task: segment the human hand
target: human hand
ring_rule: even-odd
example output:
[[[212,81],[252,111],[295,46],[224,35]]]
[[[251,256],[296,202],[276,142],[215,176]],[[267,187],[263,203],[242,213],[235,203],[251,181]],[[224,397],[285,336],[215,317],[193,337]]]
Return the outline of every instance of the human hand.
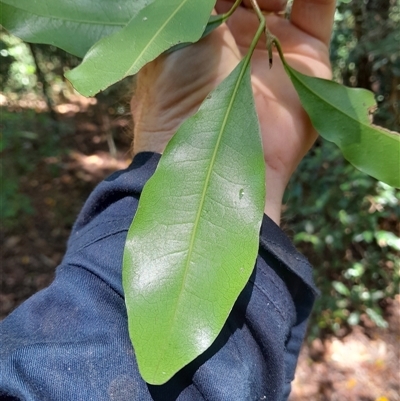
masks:
[[[237,9],[226,25],[222,26],[207,37],[194,45],[168,55],[164,55],[148,65],[139,73],[137,91],[132,103],[132,112],[136,122],[134,146],[135,152],[146,150],[161,152],[182,121],[195,112],[209,92],[228,75],[248,49],[259,23],[248,1],[244,1],[244,6]],[[274,63],[272,69],[268,69],[268,54],[264,42],[260,41],[252,57],[252,81],[257,111],[260,123],[266,164],[266,176],[267,194],[265,212],[279,225],[282,197],[289,178],[305,154],[315,141],[317,134],[302,106],[277,54],[274,54]],[[335,0],[294,0],[290,21],[275,15],[267,15],[267,24],[271,32],[279,39],[287,61],[293,67],[304,73],[328,79],[331,75],[328,50],[335,7]],[[259,7],[267,14],[283,10],[286,5],[286,0],[258,0]],[[218,13],[226,12],[233,5],[233,0],[218,0],[216,7]]]

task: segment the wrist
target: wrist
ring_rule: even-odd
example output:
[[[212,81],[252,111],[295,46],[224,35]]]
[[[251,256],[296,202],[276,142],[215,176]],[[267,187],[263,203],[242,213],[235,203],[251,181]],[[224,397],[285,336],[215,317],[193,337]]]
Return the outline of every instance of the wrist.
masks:
[[[212,85],[207,83],[203,87],[204,93],[199,93],[198,88],[191,89],[188,85],[171,93],[161,86],[161,88],[154,87],[144,95],[146,96],[140,96],[140,91],[138,91],[140,103],[137,103],[135,95],[131,102],[131,107],[134,123],[134,128],[133,151],[135,154],[143,151],[152,151],[162,154],[168,142],[177,131],[182,123],[196,112],[207,94],[212,89]],[[160,96],[164,92],[168,92]]]
[[[176,132],[181,124],[185,119],[185,117],[181,117],[177,115],[170,118],[160,118],[160,114],[154,114],[153,117],[147,113],[145,119],[141,118],[135,118],[134,128],[133,149],[133,153],[135,154],[146,151],[159,153],[162,154],[169,141]],[[168,116],[172,115],[169,111]],[[167,117],[164,113],[163,117]]]
[[[272,169],[267,167],[266,172],[266,198],[265,202],[264,213],[269,217],[279,226],[280,222],[283,197],[287,183],[287,179],[282,177],[282,175]]]

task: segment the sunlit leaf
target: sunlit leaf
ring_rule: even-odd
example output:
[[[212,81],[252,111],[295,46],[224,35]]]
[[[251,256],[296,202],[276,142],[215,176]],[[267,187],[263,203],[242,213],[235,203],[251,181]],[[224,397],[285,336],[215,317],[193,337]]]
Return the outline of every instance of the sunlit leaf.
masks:
[[[342,295],[346,296],[350,296],[350,292],[348,288],[341,282],[335,281],[334,282],[333,280],[332,285],[337,292]]]
[[[358,325],[360,321],[360,312],[358,311],[357,311],[350,313],[350,314],[347,320],[348,324],[352,326]]]
[[[391,247],[397,251],[400,251],[400,239],[398,236],[391,232],[382,230],[379,230],[374,233],[377,242],[379,246],[384,247],[388,246]]]
[[[373,93],[363,89],[349,88],[331,81],[307,76],[286,65],[286,70],[289,75],[300,98],[302,105],[307,112],[315,128],[323,138],[335,143],[341,150],[345,158],[358,169],[373,177],[394,187],[400,188],[400,134],[370,124],[370,113],[376,106]]]
[[[154,0],[150,5],[140,10],[129,22],[124,28],[112,35],[104,38],[95,44],[89,51],[80,65],[66,75],[77,91],[86,96],[92,96],[125,77],[137,73],[141,67],[171,47],[181,42],[195,42],[201,37],[207,25],[215,0]]]
[[[259,231],[263,213],[265,193],[264,162],[257,116],[255,111],[248,64],[242,61],[226,80],[210,94],[197,113],[183,124],[166,148],[155,173],[144,188],[136,215],[128,233],[124,254],[123,281],[128,313],[129,330],[141,374],[146,381],[153,384],[161,384],[167,381],[180,369],[206,350],[219,334],[237,298],[251,275],[258,249]]]
[[[79,57],[83,57],[89,49],[99,40],[120,30],[144,7],[150,4],[152,0],[50,0],[0,0],[0,22],[6,29],[16,36],[27,42],[50,44],[63,49]]]
[[[386,328],[388,327],[388,324],[382,316],[381,311],[377,311],[371,308],[368,308],[367,307],[366,312],[369,317],[377,326],[377,327]]]

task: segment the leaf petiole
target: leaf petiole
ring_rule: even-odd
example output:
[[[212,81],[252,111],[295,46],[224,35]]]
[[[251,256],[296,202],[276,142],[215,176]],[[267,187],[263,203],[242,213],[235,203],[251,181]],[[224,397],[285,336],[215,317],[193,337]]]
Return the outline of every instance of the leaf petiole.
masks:
[[[279,40],[275,37],[273,37],[272,42],[271,44],[275,46],[278,52],[280,58],[284,66],[286,67],[287,65],[286,61],[283,54],[283,51],[280,44]]]
[[[239,6],[241,4],[242,0],[236,0],[234,4],[231,8],[227,13],[223,14],[217,16],[221,22],[225,22],[234,12]]]
[[[266,23],[265,17],[260,8],[257,2],[257,0],[250,0],[250,2],[252,6],[260,21],[260,28],[262,24],[263,26],[263,31],[265,32],[266,38],[266,46],[268,51],[269,61],[269,66],[271,69],[273,62],[273,56],[272,51],[273,45],[276,39],[276,37],[270,32]],[[257,36],[258,32],[256,34],[257,39],[256,44],[258,42],[259,36],[257,37]],[[250,48],[252,53],[254,49]]]
[[[267,27],[265,18],[260,9],[256,0],[250,0],[251,4],[259,19],[260,23],[260,24],[254,37],[251,43],[247,54],[245,58],[245,64],[247,67],[247,65],[250,61],[251,57],[258,42],[262,33],[266,31]]]

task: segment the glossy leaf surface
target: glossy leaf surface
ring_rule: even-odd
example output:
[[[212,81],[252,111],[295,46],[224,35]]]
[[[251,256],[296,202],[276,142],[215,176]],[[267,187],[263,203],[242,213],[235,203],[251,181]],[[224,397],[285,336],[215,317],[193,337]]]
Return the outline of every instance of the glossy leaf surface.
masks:
[[[364,89],[354,88],[348,88],[332,81],[306,76],[286,65],[286,69],[293,83],[302,103],[318,133],[325,139],[335,143],[341,150],[345,158],[358,169],[373,177],[394,187],[400,188],[400,138],[399,134],[371,124],[370,119],[370,114],[376,107],[373,93]]]
[[[104,38],[98,42],[89,50],[81,64],[77,68],[65,74],[77,91],[86,96],[92,96],[116,82],[127,76],[135,74],[146,64],[171,47],[181,42],[194,42],[200,39],[207,25],[215,0],[154,0],[151,4],[139,11],[124,28],[112,35]]]
[[[202,38],[208,35],[214,30],[217,28],[229,18],[222,15],[211,15],[208,22],[206,27],[202,35]],[[183,42],[185,43],[180,43],[168,49],[167,53],[170,53],[191,45],[191,43],[189,42]]]
[[[153,176],[144,188],[136,215],[128,233],[124,255],[123,282],[128,313],[129,331],[142,377],[149,383],[162,384],[208,348],[220,332],[236,300],[252,273],[258,249],[259,231],[263,214],[265,194],[265,169],[257,116],[255,110],[248,63],[242,62],[208,97],[194,116],[184,122],[167,147]]]
[[[151,0],[52,0],[0,0],[1,9],[0,18],[0,23],[14,35],[28,42],[50,44],[63,49],[79,57],[83,57],[86,53],[97,41],[122,29],[139,10],[151,3]]]
[[[206,27],[202,35],[202,38],[210,34],[213,30],[217,29],[220,25],[226,22],[237,8],[241,4],[242,0],[236,0],[229,11],[223,14],[215,15],[211,15],[209,19]],[[179,43],[168,50],[168,53],[175,51],[190,45],[190,43]]]

